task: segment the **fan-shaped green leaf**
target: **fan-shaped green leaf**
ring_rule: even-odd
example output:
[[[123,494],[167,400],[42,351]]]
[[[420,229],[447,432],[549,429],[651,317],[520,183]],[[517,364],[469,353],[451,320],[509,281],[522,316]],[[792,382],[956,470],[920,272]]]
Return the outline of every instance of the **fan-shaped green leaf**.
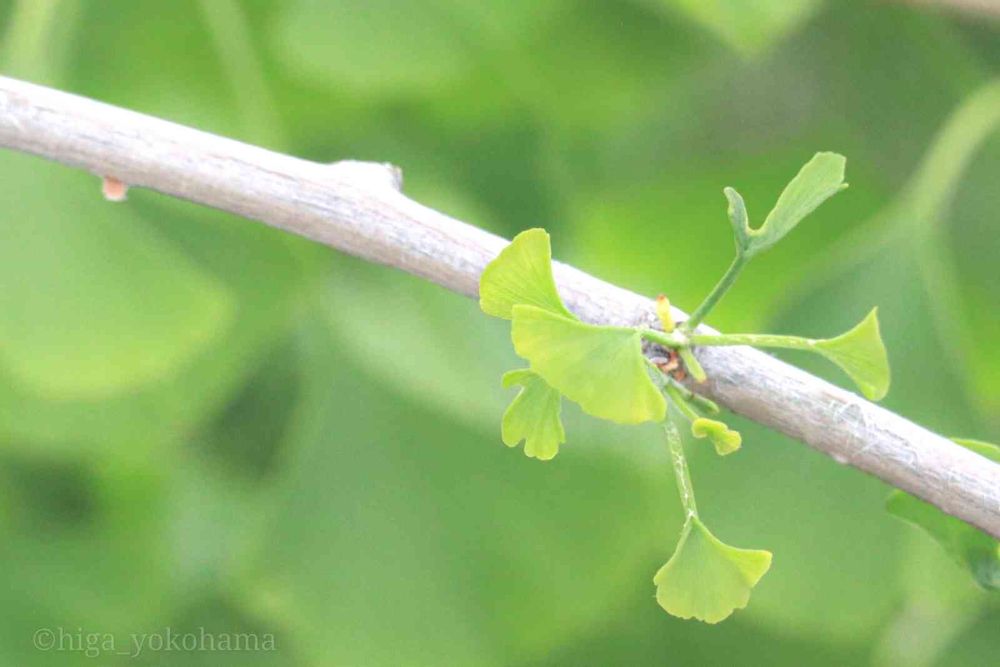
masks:
[[[649,377],[638,331],[630,328],[590,325],[529,305],[516,305],[513,309],[512,337],[516,352],[530,362],[531,369],[562,394],[576,402],[590,415],[621,423],[634,423],[663,420],[666,410],[666,400]]]
[[[740,433],[730,429],[724,422],[705,418],[699,418],[694,420],[691,427],[692,433],[696,438],[710,438],[718,454],[723,457],[740,449],[742,440]]]
[[[827,199],[848,186],[844,182],[844,173],[846,160],[842,155],[828,152],[820,152],[815,155],[798,173],[785,188],[760,229],[751,231],[747,251],[747,255],[754,255],[770,248],[795,227],[798,223]],[[731,210],[734,201],[730,196]]]
[[[969,570],[978,584],[987,590],[1000,590],[1000,541],[928,503],[902,491],[896,490],[887,498],[886,507],[890,513],[921,528],[940,544],[952,559]],[[954,439],[956,443],[1000,464],[1000,446],[973,440]]]
[[[557,292],[551,269],[551,252],[548,232],[539,228],[533,228],[518,234],[508,246],[493,260],[487,265],[480,279],[480,305],[484,313],[506,319],[511,319],[513,306],[520,304],[533,305],[550,312],[573,317],[563,304]]]
[[[889,390],[891,376],[887,354],[881,337],[876,308],[868,314],[864,320],[851,330],[835,338],[817,341],[814,348],[845,371],[869,400],[881,400]]]
[[[669,614],[686,619],[694,618],[709,623],[716,623],[727,618],[733,611],[747,606],[751,590],[769,569],[773,555],[769,551],[741,549],[724,544],[709,531],[697,516],[690,516],[683,529],[680,540],[672,557],[655,575],[654,582],[657,588],[657,601]]]
[[[503,387],[509,387],[519,384],[522,388],[504,413],[501,426],[502,440],[508,447],[514,447],[524,440],[524,455],[541,460],[551,460],[558,452],[559,445],[565,442],[565,435],[560,415],[561,411],[561,395],[538,375],[527,369],[521,369],[506,372],[502,379]]]

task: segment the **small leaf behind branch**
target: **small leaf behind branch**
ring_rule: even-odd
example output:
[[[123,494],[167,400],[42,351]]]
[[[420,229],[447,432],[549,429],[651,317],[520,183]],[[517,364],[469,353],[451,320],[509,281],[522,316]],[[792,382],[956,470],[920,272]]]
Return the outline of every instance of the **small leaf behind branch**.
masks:
[[[1000,541],[962,521],[945,513],[936,507],[905,492],[896,490],[887,498],[886,507],[890,513],[921,528],[943,547],[946,553],[957,563],[969,570],[978,584],[988,590],[1000,590]],[[988,443],[972,440],[953,439],[956,443],[1000,464],[1000,447]]]
[[[817,341],[815,345],[816,350],[837,365],[847,373],[869,400],[881,400],[887,393],[890,385],[891,377],[887,354],[881,337],[876,308],[868,314],[864,320],[851,330],[835,338]]]
[[[546,311],[572,318],[572,314],[567,310],[557,292],[551,269],[551,253],[549,235],[544,229],[534,228],[522,232],[487,265],[480,279],[480,307],[486,314],[505,319],[511,319],[513,305],[524,304],[536,306]]]
[[[769,551],[741,549],[727,545],[714,536],[696,515],[688,517],[673,557],[655,574],[654,581],[657,588],[657,601],[668,613],[686,619],[693,618],[713,624],[725,619],[734,611],[745,607],[749,600],[751,590],[769,569],[773,555]]]
[[[526,456],[543,460],[550,460],[558,453],[559,445],[565,442],[565,434],[561,420],[561,395],[538,375],[527,369],[511,370],[503,375],[502,382],[505,388],[520,384],[522,388],[504,413],[501,426],[502,441],[509,447],[514,447],[524,439],[524,452]]]
[[[803,219],[827,199],[848,186],[844,182],[846,159],[841,155],[829,152],[820,152],[815,155],[798,173],[785,188],[760,229],[751,231],[746,254],[753,255],[765,251],[777,243]],[[730,211],[734,206],[734,200],[727,191],[730,202]],[[740,214],[739,208],[743,206],[740,199],[735,214]]]
[[[661,421],[667,412],[665,399],[648,374],[638,331],[631,328],[589,325],[530,305],[513,306],[512,337],[516,352],[530,362],[531,369],[562,394],[579,404],[587,414],[621,423],[638,423],[646,421]]]

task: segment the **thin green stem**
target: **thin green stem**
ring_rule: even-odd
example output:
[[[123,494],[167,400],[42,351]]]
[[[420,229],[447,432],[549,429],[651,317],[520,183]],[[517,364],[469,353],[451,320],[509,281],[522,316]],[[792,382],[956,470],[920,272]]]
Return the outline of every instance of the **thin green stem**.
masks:
[[[690,403],[690,398],[682,393],[675,385],[668,383],[663,388],[665,392],[672,400],[674,404],[682,414],[691,421],[701,418],[701,416],[693,407]]]
[[[691,391],[672,378],[668,378],[671,387],[690,403],[711,414],[718,414],[720,410],[719,406],[713,401],[705,397]]]
[[[682,505],[687,515],[697,517],[698,513],[693,488],[684,452],[680,433],[669,417],[663,423],[664,429]]]
[[[746,345],[765,348],[777,348],[815,351],[818,340],[794,336],[762,334],[734,334],[702,335],[690,335],[691,344],[705,346],[727,346]]]
[[[698,394],[689,391],[691,397],[689,401],[706,412],[715,415],[719,414],[720,410],[719,406],[712,400]],[[679,385],[674,385],[682,389],[684,388]]]
[[[684,323],[680,325],[682,330],[689,332],[695,329],[709,313],[732,286],[749,259],[743,252],[739,252],[732,263],[715,287]]]
[[[688,371],[696,382],[704,382],[707,378],[706,373],[694,354],[693,350],[688,346],[684,346],[677,349],[677,353]]]
[[[693,392],[665,373],[655,364],[647,358],[646,363],[660,380],[660,386],[666,393],[668,386],[680,396],[684,400],[711,414],[717,414],[721,411],[719,407],[714,401]],[[677,399],[671,395],[671,398]]]
[[[652,329],[639,329],[640,336],[645,339],[665,347],[676,348],[687,345],[689,342],[686,336],[677,331],[669,333]]]

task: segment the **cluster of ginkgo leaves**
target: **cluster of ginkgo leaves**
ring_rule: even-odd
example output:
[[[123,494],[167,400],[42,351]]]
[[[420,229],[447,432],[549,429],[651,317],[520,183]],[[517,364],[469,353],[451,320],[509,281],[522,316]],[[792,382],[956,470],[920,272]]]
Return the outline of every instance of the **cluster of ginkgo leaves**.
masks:
[[[592,325],[579,320],[567,309],[557,291],[552,272],[549,236],[542,228],[521,232],[486,268],[480,280],[480,306],[485,313],[512,321],[512,340],[517,354],[528,361],[529,367],[504,374],[503,386],[522,387],[502,418],[502,440],[510,447],[524,441],[525,455],[544,460],[552,459],[566,439],[560,413],[563,396],[577,403],[587,414],[619,423],[662,422],[686,518],[675,553],[654,577],[659,604],[672,615],[716,623],[747,604],[752,589],[770,567],[771,553],[761,550],[740,549],[724,544],[711,533],[699,516],[676,419],[688,419],[693,436],[710,439],[721,456],[739,450],[742,436],[722,422],[705,416],[720,411],[714,403],[692,391],[681,381],[688,374],[696,385],[706,377],[692,350],[696,346],[739,345],[806,350],[821,354],[845,371],[868,399],[879,400],[889,389],[889,367],[874,309],[858,326],[836,338],[820,340],[778,335],[702,333],[696,327],[733,284],[749,260],[777,243],[822,202],[844,188],[844,157],[831,153],[817,153],[786,187],[760,228],[751,229],[743,199],[732,188],[725,188],[736,244],[736,259],[717,286],[687,320],[675,325],[667,299],[657,301],[661,328]],[[659,348],[668,356],[644,354]]]
[[[502,418],[502,440],[511,448],[523,441],[525,454],[544,461],[553,458],[566,440],[560,413],[564,395],[593,416],[621,423],[662,422],[686,518],[675,553],[654,577],[659,604],[672,615],[715,623],[748,604],[751,589],[769,569],[772,555],[768,551],[733,548],[717,539],[699,517],[679,431],[673,420],[686,419],[695,438],[710,438],[720,456],[739,450],[742,437],[721,421],[704,416],[719,413],[717,405],[681,384],[686,373],[697,383],[707,378],[692,350],[694,346],[737,345],[805,350],[820,354],[839,366],[869,399],[880,400],[889,390],[890,372],[875,309],[854,328],[838,337],[820,340],[765,334],[705,334],[696,328],[736,280],[749,259],[773,246],[821,203],[847,185],[843,182],[845,159],[834,153],[819,153],[790,181],[760,228],[751,229],[742,196],[731,188],[725,188],[736,244],[736,257],[724,277],[688,319],[676,325],[668,301],[662,296],[655,305],[662,329],[589,325],[576,318],[563,304],[553,280],[549,236],[542,228],[522,232],[486,268],[480,282],[480,304],[485,313],[512,321],[512,340],[518,354],[529,362],[529,368],[510,371],[503,376],[504,387],[522,387]],[[1000,541],[904,492],[894,491],[887,501],[889,512],[922,528],[958,563],[968,569],[983,588],[1000,591]],[[958,444],[1000,464],[1000,447],[975,440],[954,440]],[[651,346],[660,346],[677,357],[646,356]]]

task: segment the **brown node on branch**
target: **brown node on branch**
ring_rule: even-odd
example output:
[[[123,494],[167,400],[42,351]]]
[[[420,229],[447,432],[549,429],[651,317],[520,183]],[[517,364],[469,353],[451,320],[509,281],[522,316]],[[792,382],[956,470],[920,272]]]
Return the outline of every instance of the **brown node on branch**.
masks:
[[[664,373],[679,381],[683,381],[687,377],[687,373],[675,349],[666,349],[666,356],[660,356],[654,357],[650,360]]]

